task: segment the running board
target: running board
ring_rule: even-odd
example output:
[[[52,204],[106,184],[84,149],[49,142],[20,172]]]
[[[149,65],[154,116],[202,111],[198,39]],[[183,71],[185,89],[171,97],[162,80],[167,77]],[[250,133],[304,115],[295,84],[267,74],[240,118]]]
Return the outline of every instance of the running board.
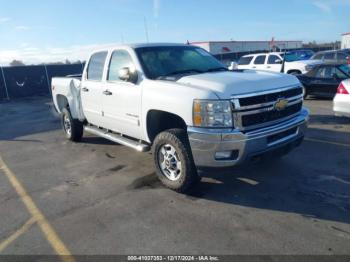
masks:
[[[92,126],[84,126],[84,131],[98,136],[114,142],[134,149],[140,152],[146,152],[150,150],[150,146],[146,144],[144,144],[122,136],[117,134],[112,133],[102,129]]]

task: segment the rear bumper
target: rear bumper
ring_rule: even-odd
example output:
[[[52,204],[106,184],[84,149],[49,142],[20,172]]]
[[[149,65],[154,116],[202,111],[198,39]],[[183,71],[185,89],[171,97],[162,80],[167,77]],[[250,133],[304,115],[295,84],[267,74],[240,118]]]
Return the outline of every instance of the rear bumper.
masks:
[[[302,141],[306,130],[309,117],[309,111],[304,107],[300,114],[292,119],[276,125],[245,133],[239,131],[221,132],[218,130],[210,130],[206,129],[189,127],[188,130],[189,139],[195,164],[199,167],[227,167],[236,165],[255,157],[280,149],[284,149],[289,150],[299,145]],[[217,153],[231,152],[231,156],[224,159],[218,157]]]

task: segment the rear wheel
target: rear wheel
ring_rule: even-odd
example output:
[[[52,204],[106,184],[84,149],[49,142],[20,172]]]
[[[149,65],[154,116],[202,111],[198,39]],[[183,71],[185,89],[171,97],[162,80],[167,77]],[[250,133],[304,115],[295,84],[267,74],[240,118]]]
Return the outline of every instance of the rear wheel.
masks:
[[[193,159],[188,139],[187,134],[183,129],[172,129],[161,133],[155,139],[153,146],[153,153],[157,174],[158,177],[165,186],[171,189],[181,193],[185,192],[195,183],[200,180]]]
[[[62,127],[66,136],[66,138],[72,141],[77,142],[81,141],[81,139],[83,135],[83,123],[76,119],[73,119],[70,112],[68,108],[64,108],[61,113],[61,119]]]

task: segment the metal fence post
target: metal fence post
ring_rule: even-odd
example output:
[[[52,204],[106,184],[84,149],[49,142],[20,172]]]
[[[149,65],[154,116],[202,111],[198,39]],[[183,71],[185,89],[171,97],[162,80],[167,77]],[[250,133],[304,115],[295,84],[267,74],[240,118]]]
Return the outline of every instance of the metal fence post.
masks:
[[[48,75],[48,73],[46,65],[44,65],[46,75],[49,92],[49,94],[51,94],[51,90],[50,83]]]
[[[3,67],[1,67],[1,70],[4,83],[5,90],[7,98],[7,100],[10,100],[9,93],[8,92],[7,85],[3,69]]]

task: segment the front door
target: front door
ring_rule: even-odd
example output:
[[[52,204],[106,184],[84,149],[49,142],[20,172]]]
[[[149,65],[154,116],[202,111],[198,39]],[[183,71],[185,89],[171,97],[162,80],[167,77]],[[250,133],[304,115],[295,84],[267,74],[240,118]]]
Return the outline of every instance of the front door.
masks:
[[[107,74],[107,79],[102,94],[102,98],[104,121],[104,127],[105,127],[113,131],[128,135],[134,138],[141,138],[142,131],[141,128],[141,87],[138,85],[130,82],[119,80],[119,71],[123,68],[129,68],[131,71],[135,69],[134,63],[128,51],[123,49],[119,50],[116,50],[112,53]]]
[[[100,52],[92,55],[87,68],[86,77],[84,81],[82,81],[81,92],[82,107],[85,116],[88,122],[97,126],[101,126],[102,116],[102,95],[103,83],[102,81],[105,62],[107,56],[107,52]]]
[[[276,55],[269,55],[267,62],[266,69],[266,70],[276,72],[281,72],[282,68],[282,58]]]

